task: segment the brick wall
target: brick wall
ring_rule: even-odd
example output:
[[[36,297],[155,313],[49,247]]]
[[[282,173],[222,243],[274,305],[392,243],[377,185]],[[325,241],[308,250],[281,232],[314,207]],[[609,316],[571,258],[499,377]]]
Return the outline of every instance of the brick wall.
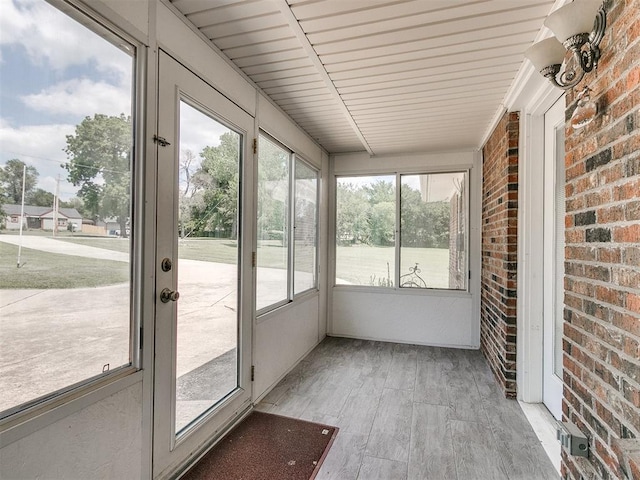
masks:
[[[588,459],[563,455],[563,478],[586,479],[640,478],[638,463],[640,446],[635,438],[640,438],[640,107],[640,0],[608,0],[607,5],[607,30],[601,46],[603,56],[596,75],[588,74],[583,83],[567,94],[567,119],[575,107],[575,98],[584,85],[590,85],[600,113],[593,122],[581,130],[575,131],[567,127],[566,154],[566,232],[564,358],[564,387],[563,416],[577,425],[590,438],[590,455]],[[630,474],[635,467],[637,477]]]
[[[518,113],[506,113],[483,148],[482,236],[481,326],[481,348],[491,368],[506,396],[515,398],[516,392],[516,293],[517,247],[518,151],[519,119]]]

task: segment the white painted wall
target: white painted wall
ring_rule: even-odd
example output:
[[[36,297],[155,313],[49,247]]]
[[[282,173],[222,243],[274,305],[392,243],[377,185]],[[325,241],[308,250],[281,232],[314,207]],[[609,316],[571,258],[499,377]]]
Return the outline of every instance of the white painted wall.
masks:
[[[458,152],[452,153],[374,157],[363,154],[335,155],[331,160],[332,168],[330,238],[334,238],[335,212],[335,176],[384,173],[419,173],[470,169],[470,187],[469,264],[471,275],[468,292],[459,292],[434,290],[422,291],[334,285],[335,260],[335,244],[332,240],[330,246],[331,257],[329,269],[330,313],[328,335],[343,336],[406,343],[468,348],[479,348],[480,340],[479,315],[480,245],[481,241],[480,222],[480,200],[481,164],[478,152]]]
[[[0,476],[3,480],[22,479],[63,479],[67,480],[106,479],[141,479],[141,449],[142,383],[138,382],[110,396],[4,447],[0,451]]]
[[[254,399],[259,399],[268,393],[289,370],[311,350],[319,343],[320,334],[318,318],[319,304],[319,293],[311,293],[295,302],[261,316],[256,319],[254,334],[254,362],[255,368]]]

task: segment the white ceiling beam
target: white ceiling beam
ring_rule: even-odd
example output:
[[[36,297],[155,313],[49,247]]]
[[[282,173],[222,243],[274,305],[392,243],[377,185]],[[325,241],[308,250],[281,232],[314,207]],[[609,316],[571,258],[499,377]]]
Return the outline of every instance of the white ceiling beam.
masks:
[[[282,14],[286,19],[291,29],[294,33],[304,50],[322,78],[326,86],[351,127],[363,146],[371,156],[375,154],[356,123],[321,61],[302,28],[286,0],[278,0],[278,5]]]

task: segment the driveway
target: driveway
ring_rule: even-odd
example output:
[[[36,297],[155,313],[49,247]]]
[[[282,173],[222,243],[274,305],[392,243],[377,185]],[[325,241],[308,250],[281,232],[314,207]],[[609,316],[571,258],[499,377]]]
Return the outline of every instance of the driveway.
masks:
[[[0,411],[91,377],[129,362],[130,285],[127,283],[93,288],[10,290],[0,290]],[[237,346],[237,270],[234,265],[182,259],[179,263],[179,290],[181,294],[179,302],[177,377],[185,375],[221,356]],[[22,246],[53,253],[128,262],[128,254],[58,240],[46,237],[23,235]],[[17,235],[0,235],[0,241],[16,244],[21,240]]]

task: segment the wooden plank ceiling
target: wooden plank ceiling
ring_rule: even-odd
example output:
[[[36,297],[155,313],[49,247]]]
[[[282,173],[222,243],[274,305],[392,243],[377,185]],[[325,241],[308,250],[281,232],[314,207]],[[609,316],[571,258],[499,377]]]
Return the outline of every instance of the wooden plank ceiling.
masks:
[[[441,151],[478,148],[502,103],[523,61],[523,52],[533,42],[553,4],[553,0],[172,0],[173,5],[288,114],[330,153],[362,151],[377,154]]]

